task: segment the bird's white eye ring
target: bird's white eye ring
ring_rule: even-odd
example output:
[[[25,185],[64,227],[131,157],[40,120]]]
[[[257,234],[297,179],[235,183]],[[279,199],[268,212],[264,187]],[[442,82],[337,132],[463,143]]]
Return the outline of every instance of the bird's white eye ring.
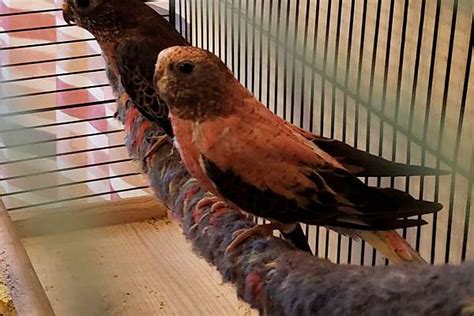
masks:
[[[76,0],[76,6],[81,9],[85,9],[89,7],[91,3],[91,0]]]
[[[182,73],[188,75],[192,73],[195,67],[191,62],[183,62],[177,65],[177,69]]]

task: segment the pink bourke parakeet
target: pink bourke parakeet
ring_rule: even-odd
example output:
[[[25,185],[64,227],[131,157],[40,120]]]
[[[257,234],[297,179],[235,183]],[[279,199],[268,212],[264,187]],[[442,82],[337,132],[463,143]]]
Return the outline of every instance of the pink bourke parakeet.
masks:
[[[340,232],[366,240],[390,259],[396,261],[422,261],[422,259],[394,229],[422,225],[426,221],[406,218],[440,211],[442,207],[440,203],[416,200],[407,193],[395,189],[370,187],[360,181],[340,159],[311,140],[305,132],[291,125],[270,111],[239,83],[222,61],[210,52],[196,48],[180,46],[167,49],[160,53],[156,67],[155,84],[158,93],[168,106],[177,148],[186,167],[206,189],[247,213],[268,219],[271,223],[240,231],[229,247],[230,251],[254,233],[271,234],[274,229],[290,231],[297,222],[325,226]]]

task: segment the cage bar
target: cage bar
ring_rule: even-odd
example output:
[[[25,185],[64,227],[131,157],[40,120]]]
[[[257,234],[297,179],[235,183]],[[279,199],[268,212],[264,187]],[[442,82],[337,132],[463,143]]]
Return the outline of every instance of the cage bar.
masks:
[[[182,0],[169,2],[171,23],[194,44],[211,50],[220,55],[234,70],[238,78],[275,112],[294,123],[329,137],[337,137],[360,148],[397,161],[413,162],[414,156],[421,164],[450,169],[454,172],[446,188],[447,196],[441,196],[441,178],[429,183],[422,177],[410,177],[403,179],[364,179],[369,183],[394,186],[424,197],[428,192],[447,206],[440,219],[436,214],[430,219],[432,228],[403,229],[403,235],[414,241],[418,250],[429,254],[431,262],[451,262],[451,248],[460,249],[453,260],[457,262],[469,257],[468,249],[473,175],[470,160],[460,163],[457,156],[472,157],[472,150],[462,145],[470,127],[465,121],[468,105],[472,103],[472,6],[462,1],[429,3],[425,1],[396,3],[392,1],[298,1],[270,0],[251,4],[247,1],[204,0],[196,2]],[[335,236],[323,228],[307,227],[307,234],[316,236],[313,244],[316,254],[342,262],[354,262],[353,241],[342,236]],[[16,111],[2,110],[1,119],[103,105],[107,107],[113,103],[113,99],[94,101]],[[28,81],[54,79],[72,76],[86,77],[106,70],[101,67],[74,71],[57,72],[33,76],[22,76],[2,79],[1,84],[22,84]],[[3,102],[85,90],[106,88],[109,84],[99,82],[75,87],[2,95]],[[120,128],[41,140],[1,145],[1,151],[110,134],[121,133]],[[75,56],[11,62],[2,64],[2,72],[12,72],[15,68],[71,61],[83,61],[98,57],[100,53],[88,53]],[[17,132],[109,120],[113,115],[101,115],[97,117],[71,120],[60,123],[36,124],[1,129],[4,135]],[[124,145],[112,145],[2,161],[1,166],[119,148]],[[12,51],[81,43],[86,45],[94,39],[86,37],[24,45],[3,45],[2,55]],[[70,26],[58,22],[54,25],[7,29],[0,32],[5,35],[62,29]],[[376,253],[362,243],[358,252],[360,263],[377,263]],[[25,12],[1,13],[0,18],[60,12],[59,7]],[[447,119],[448,103],[459,103],[455,123]],[[448,134],[454,142],[453,156],[442,149]],[[42,190],[25,188],[6,193],[4,197]],[[463,85],[459,93],[452,84],[452,77],[462,76]],[[448,45],[446,62],[441,67],[440,60],[444,42]],[[118,174],[94,178],[91,182],[121,178]],[[434,113],[439,114],[439,127],[436,131],[431,123]],[[45,187],[50,188],[86,183],[85,180]],[[441,225],[447,229],[444,238],[436,234]],[[28,175],[2,177],[4,182]],[[459,213],[464,220],[455,225],[454,218]],[[451,127],[446,124],[454,124],[455,136],[450,136]],[[422,52],[430,47],[432,53],[424,57]],[[441,32],[441,25],[449,27],[449,33]],[[456,194],[459,184],[466,195]],[[116,191],[141,190],[143,186]],[[438,87],[440,79],[445,83],[440,92]],[[437,134],[436,141],[430,139],[433,132]],[[122,175],[137,175],[130,171]],[[460,36],[464,30],[470,35]],[[439,103],[442,112],[436,112]],[[449,96],[458,93],[457,99]],[[71,201],[67,198],[58,201]]]
[[[426,226],[399,230],[430,263],[457,263],[474,258],[473,207],[474,157],[472,120],[474,99],[472,53],[474,42],[474,6],[471,0],[434,1],[418,0],[348,0],[260,0],[170,0],[161,14],[192,44],[213,51],[232,69],[238,79],[275,113],[301,127],[324,136],[339,139],[358,148],[397,162],[413,163],[451,171],[451,176],[425,177],[363,178],[367,184],[402,189],[417,197],[440,201],[446,208],[439,214],[422,216],[430,223]],[[20,230],[22,237],[41,233],[33,227],[58,216],[61,207],[71,207],[73,215],[66,216],[68,229],[75,227],[73,222],[81,209],[72,206],[83,203],[96,211],[111,201],[145,201],[145,210],[134,218],[148,218],[152,208],[148,203],[149,188],[125,150],[123,129],[114,121],[115,101],[105,75],[105,67],[94,38],[72,25],[65,24],[61,17],[61,7],[32,5],[32,10],[0,12],[1,31],[0,164],[1,198],[10,217],[53,212],[43,219],[31,218],[21,221]],[[389,264],[368,245],[320,227],[305,225],[304,230],[315,255],[330,259],[334,262],[367,265]],[[37,26],[1,22],[42,17]],[[266,220],[255,218],[255,222],[262,223]],[[2,222],[8,219],[2,211]]]
[[[225,53],[223,57],[240,80],[261,100],[279,115],[303,127],[329,137],[336,137],[357,147],[395,161],[420,164],[450,170],[453,174],[444,187],[440,176],[434,182],[424,177],[411,177],[387,179],[365,179],[367,183],[398,188],[420,197],[437,199],[446,206],[440,215],[426,216],[430,226],[406,229],[400,231],[432,262],[459,262],[466,259],[467,244],[472,242],[466,235],[472,220],[468,214],[472,206],[472,175],[469,159],[465,158],[461,164],[458,156],[471,157],[473,151],[462,140],[469,142],[470,127],[463,123],[468,115],[465,109],[473,92],[470,83],[472,75],[472,4],[467,1],[402,1],[317,1],[311,4],[300,1],[261,1],[261,9],[242,1],[214,1],[211,10],[222,9],[216,16],[225,16],[234,27],[224,31],[225,46],[232,50],[230,62]],[[355,250],[359,257],[355,262],[366,264],[387,263],[376,256],[375,251],[341,236],[334,236],[323,228],[308,228],[308,232],[314,229],[316,255],[326,256],[338,262],[354,262]],[[195,5],[193,18],[201,22],[191,26],[197,29],[191,43],[222,55],[220,47],[207,42],[212,35],[214,23],[206,24],[206,7]],[[443,148],[447,139],[451,139],[451,149],[456,155]],[[459,78],[460,88],[456,87],[450,78]],[[454,228],[454,218],[463,218]]]

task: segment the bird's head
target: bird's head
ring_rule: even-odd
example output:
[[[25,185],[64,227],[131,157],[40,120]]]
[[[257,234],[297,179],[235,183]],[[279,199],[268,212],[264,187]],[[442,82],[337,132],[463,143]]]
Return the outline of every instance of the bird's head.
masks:
[[[131,28],[133,23],[138,23],[134,18],[133,12],[142,6],[146,6],[143,0],[63,0],[63,19],[69,24],[74,23],[90,32],[100,41],[106,41],[110,40],[115,36],[120,35],[123,31]]]
[[[155,87],[161,97],[169,107],[172,114],[184,119],[199,121],[210,119],[217,116],[226,116],[232,112],[232,104],[231,99],[234,91],[241,87],[225,64],[216,56],[210,52],[198,48],[187,46],[176,46],[164,50],[159,54],[155,70]]]

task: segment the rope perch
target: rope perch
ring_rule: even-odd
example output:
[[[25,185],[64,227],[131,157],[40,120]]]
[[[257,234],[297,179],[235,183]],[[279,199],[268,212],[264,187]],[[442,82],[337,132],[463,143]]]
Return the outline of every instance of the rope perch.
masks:
[[[458,266],[449,265],[435,266],[414,264],[410,265],[369,267],[335,264],[295,249],[292,245],[278,238],[253,237],[244,242],[233,255],[224,255],[225,250],[232,239],[232,232],[255,225],[239,212],[228,207],[216,208],[212,213],[209,206],[199,215],[195,206],[206,194],[190,176],[181,164],[178,152],[174,150],[171,143],[165,143],[148,159],[148,164],[142,163],[142,170],[149,176],[150,184],[158,198],[166,204],[175,219],[180,222],[184,233],[196,252],[217,268],[225,281],[232,282],[236,287],[238,297],[249,303],[264,315],[454,315],[472,315],[474,294],[474,263],[465,263]],[[119,106],[118,117],[125,125],[127,149],[133,158],[142,162],[152,144],[151,138],[164,134],[161,129],[145,120],[128,102],[126,106]]]

